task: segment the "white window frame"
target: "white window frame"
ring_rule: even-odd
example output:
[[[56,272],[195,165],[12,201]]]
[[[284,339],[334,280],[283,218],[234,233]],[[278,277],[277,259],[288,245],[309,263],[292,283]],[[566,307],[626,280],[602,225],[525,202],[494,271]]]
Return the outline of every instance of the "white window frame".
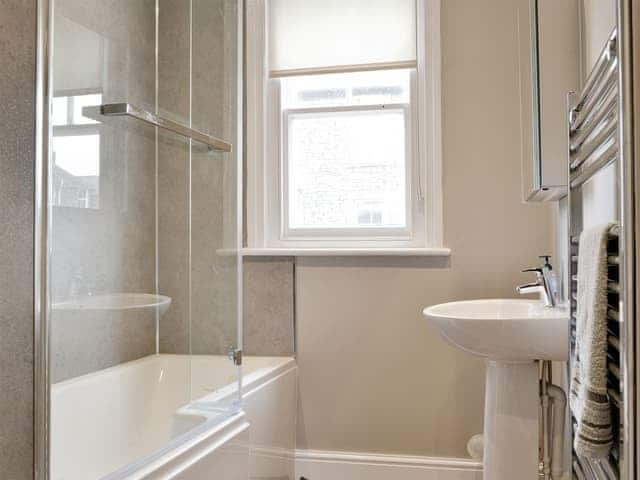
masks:
[[[289,109],[282,111],[282,123],[281,134],[282,138],[281,161],[280,167],[282,174],[281,210],[282,216],[280,220],[280,236],[283,243],[314,241],[318,243],[337,242],[387,241],[393,239],[408,241],[412,238],[412,226],[414,222],[412,212],[416,205],[409,206],[413,201],[413,190],[410,186],[413,178],[413,161],[412,150],[413,137],[411,129],[411,110],[408,104],[386,104],[384,105],[366,105]],[[289,128],[283,126],[289,124],[289,118],[293,115],[317,115],[337,113],[395,111],[403,111],[405,123],[405,184],[408,188],[405,194],[406,210],[405,227],[401,228],[385,227],[370,227],[319,229],[303,228],[305,229],[290,228],[287,220],[289,215],[288,209],[289,205],[287,200],[289,193],[288,177],[289,161],[288,136]]]
[[[411,77],[411,96],[407,118],[408,125],[406,143],[408,186],[407,212],[413,215],[408,220],[406,230],[372,228],[342,229],[329,236],[327,231],[288,231],[286,227],[283,195],[286,195],[282,158],[286,148],[281,130],[281,122],[285,121],[286,113],[281,111],[279,79],[269,79],[268,63],[267,0],[248,0],[246,14],[246,169],[246,211],[247,245],[243,250],[245,255],[446,255],[451,252],[443,246],[442,193],[440,16],[440,0],[417,0],[417,67]],[[357,110],[381,106],[328,108],[333,111],[349,108]],[[391,109],[398,105],[386,105]]]

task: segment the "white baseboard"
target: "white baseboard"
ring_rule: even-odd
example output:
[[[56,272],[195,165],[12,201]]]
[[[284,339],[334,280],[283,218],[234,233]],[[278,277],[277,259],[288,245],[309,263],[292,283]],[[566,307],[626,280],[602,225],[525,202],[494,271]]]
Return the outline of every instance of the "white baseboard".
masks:
[[[295,480],[299,480],[303,477],[308,480],[482,480],[482,463],[473,460],[449,458],[441,458],[354,453],[319,451],[297,450],[295,456]]]

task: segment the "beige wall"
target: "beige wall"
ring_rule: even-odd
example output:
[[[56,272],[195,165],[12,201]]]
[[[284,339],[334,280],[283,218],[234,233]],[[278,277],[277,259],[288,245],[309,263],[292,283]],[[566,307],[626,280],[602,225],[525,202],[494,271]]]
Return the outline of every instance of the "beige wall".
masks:
[[[307,449],[379,452],[437,456],[466,456],[466,442],[471,435],[482,431],[484,362],[449,346],[420,317],[422,307],[441,302],[477,297],[514,297],[514,286],[530,279],[519,271],[538,262],[536,256],[551,251],[553,240],[550,207],[542,204],[524,205],[520,199],[520,142],[516,2],[509,0],[449,0],[442,2],[444,186],[445,244],[453,250],[450,259],[298,259],[296,267],[296,308],[298,360],[300,365],[298,448]]]
[[[24,0],[0,0],[0,18],[2,22],[0,35],[0,140],[0,479],[27,480],[33,478],[33,270],[34,149],[34,126],[36,1]]]

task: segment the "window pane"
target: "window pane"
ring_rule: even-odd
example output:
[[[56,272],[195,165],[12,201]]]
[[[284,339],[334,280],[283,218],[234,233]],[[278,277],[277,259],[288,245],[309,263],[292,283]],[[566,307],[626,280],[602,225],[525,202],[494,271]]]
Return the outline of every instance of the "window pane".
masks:
[[[102,101],[102,94],[89,94],[85,95],[73,96],[73,124],[92,124],[99,123],[97,121],[84,116],[82,111],[84,107],[101,105]]]
[[[405,109],[377,109],[372,110],[306,113],[291,113],[288,117],[288,189],[289,229],[320,229],[378,227],[406,228],[406,176]]]
[[[54,97],[52,103],[52,123],[54,126],[65,125],[68,123],[68,97]]]
[[[53,98],[52,107],[52,124],[55,126],[69,125],[96,124],[100,122],[84,116],[82,111],[85,106],[99,106],[102,102],[102,94],[90,94],[71,96],[59,96]]]
[[[100,134],[93,135],[65,136],[56,136],[52,137],[53,159],[53,205],[60,206],[82,208],[99,208],[100,153]]]
[[[282,103],[283,109],[356,105],[373,105],[409,103],[410,89],[410,70],[390,70],[363,72],[292,77],[281,78]]]

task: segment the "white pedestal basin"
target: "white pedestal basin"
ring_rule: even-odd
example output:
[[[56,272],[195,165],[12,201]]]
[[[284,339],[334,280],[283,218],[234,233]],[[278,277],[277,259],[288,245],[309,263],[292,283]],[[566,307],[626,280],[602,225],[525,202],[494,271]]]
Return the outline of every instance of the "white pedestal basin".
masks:
[[[568,314],[566,309],[545,307],[538,301],[515,299],[495,300],[457,301],[426,308],[422,313],[428,322],[435,327],[446,341],[460,349],[487,359],[487,367],[485,401],[484,480],[538,480],[538,416],[539,408],[537,360],[566,360],[568,355]]]

